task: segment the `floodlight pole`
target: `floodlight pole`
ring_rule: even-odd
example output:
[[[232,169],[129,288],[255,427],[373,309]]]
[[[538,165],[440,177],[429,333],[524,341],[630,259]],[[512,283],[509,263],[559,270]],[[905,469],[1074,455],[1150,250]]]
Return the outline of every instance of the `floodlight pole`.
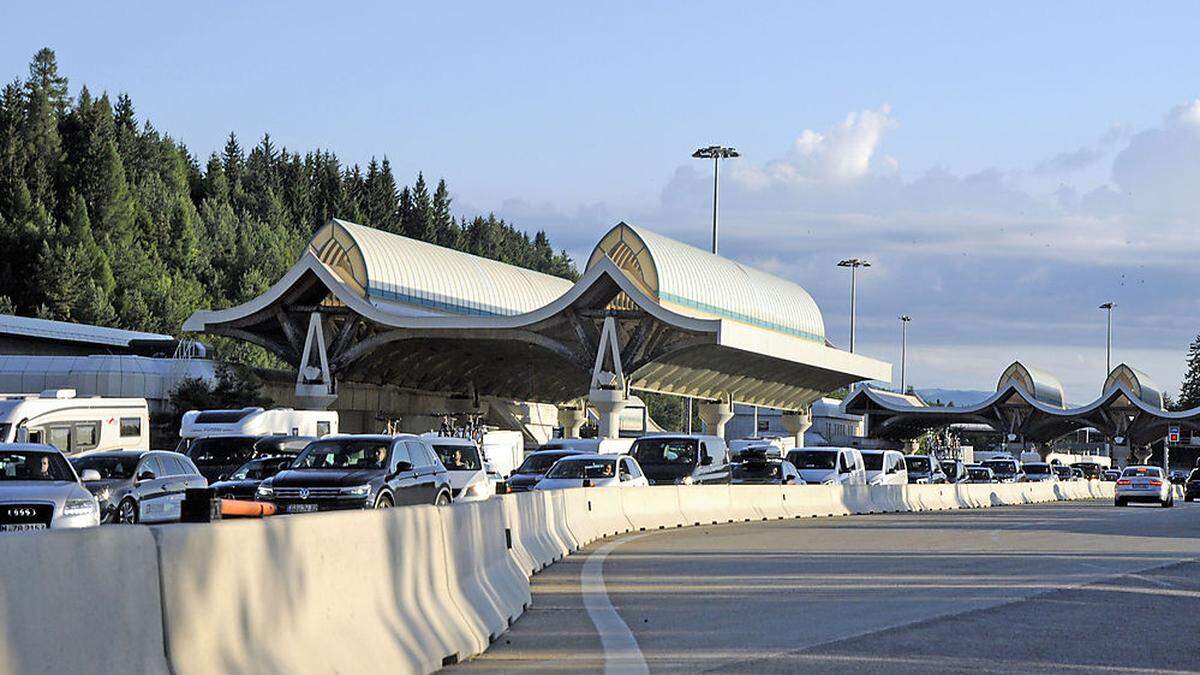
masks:
[[[1116,304],[1110,301],[1099,306],[1100,309],[1104,309],[1107,313],[1106,342],[1106,371],[1105,376],[1111,373],[1112,326],[1112,310],[1115,308]]]
[[[701,159],[713,159],[714,165],[712,232],[712,254],[718,254],[718,222],[719,200],[719,163],[721,159],[740,157],[740,153],[734,148],[716,145],[697,149],[691,157]]]
[[[838,263],[838,267],[847,267],[851,269],[850,324],[849,351],[854,354],[855,348],[856,318],[856,272],[859,267],[870,267],[871,263],[862,259],[853,258],[843,260]]]
[[[902,343],[900,393],[902,394],[906,393],[906,336],[907,326],[911,319],[910,315],[901,315],[899,319],[902,325]]]

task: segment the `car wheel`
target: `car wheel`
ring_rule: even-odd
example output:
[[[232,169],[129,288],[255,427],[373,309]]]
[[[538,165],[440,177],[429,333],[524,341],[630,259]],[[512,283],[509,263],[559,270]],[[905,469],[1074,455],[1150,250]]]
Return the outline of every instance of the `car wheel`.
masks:
[[[379,509],[385,509],[392,508],[394,504],[391,496],[387,494],[383,494],[378,497],[374,508]]]
[[[113,518],[113,522],[120,524],[135,524],[139,521],[138,507],[136,501],[132,498],[126,498],[119,503]]]
[[[1186,501],[1184,502],[1192,502],[1194,499],[1194,497],[1190,496],[1185,496],[1184,500]]]
[[[444,491],[439,493],[435,501],[434,506],[448,506],[451,502],[450,494]]]
[[[1163,508],[1168,508],[1173,507],[1173,496],[1169,497],[1165,500],[1161,504]]]
[[[1120,498],[1117,498],[1114,503],[1115,503],[1115,506],[1120,507],[1124,507],[1126,504],[1125,500]]]

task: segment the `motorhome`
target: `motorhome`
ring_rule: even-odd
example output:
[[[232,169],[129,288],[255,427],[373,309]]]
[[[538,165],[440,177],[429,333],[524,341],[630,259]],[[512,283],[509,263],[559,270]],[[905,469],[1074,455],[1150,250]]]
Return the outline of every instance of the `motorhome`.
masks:
[[[338,433],[338,413],[334,411],[309,411],[286,408],[264,409],[260,407],[248,407],[235,410],[191,410],[183,415],[180,431],[181,440],[175,451],[188,455],[209,480],[217,480],[223,474],[230,472],[256,456],[259,441],[268,436],[295,438],[318,438]]]
[[[107,450],[149,450],[149,419],[147,403],[144,398],[121,398],[77,397],[74,389],[50,389],[37,394],[0,394],[0,442],[22,442],[51,444],[69,456]]]
[[[326,435],[338,433],[338,413],[334,411],[312,411],[283,408],[266,409],[259,407],[247,407],[234,410],[192,410],[184,413],[181,423],[180,434],[185,449],[191,439],[215,436],[254,436],[281,435],[322,437]]]

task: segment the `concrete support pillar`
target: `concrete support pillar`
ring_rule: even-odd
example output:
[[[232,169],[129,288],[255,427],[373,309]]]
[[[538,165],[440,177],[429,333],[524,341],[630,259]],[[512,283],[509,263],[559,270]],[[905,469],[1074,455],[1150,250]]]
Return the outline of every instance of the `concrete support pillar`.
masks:
[[[805,447],[804,433],[812,426],[811,413],[811,409],[806,409],[801,411],[785,411],[781,416],[781,422],[785,430],[795,436],[795,447],[800,448]]]
[[[598,438],[615,439],[619,437],[620,423],[620,416],[628,401],[624,391],[620,389],[591,388],[589,392],[589,403],[596,409],[598,417]]]
[[[558,423],[563,428],[563,438],[579,438],[581,428],[586,421],[586,408],[582,405],[562,406],[558,406]]]
[[[725,425],[734,417],[732,405],[727,401],[710,401],[699,403],[699,415],[705,426],[707,433],[725,438]]]

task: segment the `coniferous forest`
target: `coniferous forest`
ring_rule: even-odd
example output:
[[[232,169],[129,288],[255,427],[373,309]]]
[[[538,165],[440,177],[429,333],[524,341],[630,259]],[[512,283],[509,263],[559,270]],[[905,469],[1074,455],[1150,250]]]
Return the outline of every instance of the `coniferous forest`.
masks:
[[[532,237],[493,215],[455,219],[444,179],[431,187],[419,173],[412,185],[398,185],[387,158],[362,166],[343,164],[331,150],[310,150],[302,153],[276,146],[268,134],[248,149],[231,133],[220,154],[197,158],[184,143],[139,117],[131,96],[89,92],[85,85],[73,97],[50,48],[34,55],[27,77],[3,87],[0,104],[0,312],[140,330],[177,334],[184,319],[197,308],[232,306],[260,294],[295,261],[311,234],[333,216],[566,278],[578,276],[565,251],[555,252],[543,231]]]

